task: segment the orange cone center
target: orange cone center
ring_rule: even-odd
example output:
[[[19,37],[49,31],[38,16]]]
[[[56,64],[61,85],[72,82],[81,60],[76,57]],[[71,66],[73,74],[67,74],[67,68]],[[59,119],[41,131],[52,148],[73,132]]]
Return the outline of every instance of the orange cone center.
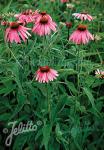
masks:
[[[48,17],[45,15],[44,14],[40,20],[40,23],[43,24],[47,24],[48,22]]]
[[[44,67],[40,67],[40,71],[44,73],[45,72],[49,72],[50,68],[49,66],[42,66]]]
[[[15,29],[19,27],[20,23],[16,22],[14,22],[10,23],[10,25],[11,29]]]
[[[85,31],[87,28],[87,26],[85,25],[81,25],[83,24],[77,26],[79,27],[77,29],[81,31]]]

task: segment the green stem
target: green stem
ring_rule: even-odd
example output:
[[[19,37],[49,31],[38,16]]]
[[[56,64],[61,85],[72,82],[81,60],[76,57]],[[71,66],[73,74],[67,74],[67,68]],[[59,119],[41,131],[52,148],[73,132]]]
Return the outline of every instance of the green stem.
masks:
[[[48,91],[49,88],[47,83],[47,108],[49,116],[49,120],[50,118],[50,116],[51,104],[49,96],[49,89]]]
[[[80,59],[79,54],[79,48],[77,48],[77,64],[76,68],[77,72],[77,87],[78,95],[78,99],[79,101],[80,88],[80,67],[79,69],[80,64],[79,59]]]
[[[69,38],[69,27],[68,30],[68,34],[67,41]]]
[[[21,68],[23,69],[23,67],[18,60],[10,48],[8,47],[9,50],[13,57]]]

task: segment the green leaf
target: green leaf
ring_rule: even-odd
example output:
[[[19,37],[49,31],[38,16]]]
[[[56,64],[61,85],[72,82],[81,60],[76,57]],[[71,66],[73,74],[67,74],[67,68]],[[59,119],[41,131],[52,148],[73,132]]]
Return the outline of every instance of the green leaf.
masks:
[[[101,116],[100,112],[98,111],[95,105],[95,100],[92,94],[90,89],[86,87],[83,88],[83,89],[89,100],[92,106],[92,107],[95,111],[96,112]]]
[[[18,104],[15,109],[12,115],[9,120],[10,120],[15,117],[15,114],[16,116],[18,112],[19,113],[23,107],[26,102],[26,96],[23,95],[19,93],[17,98],[18,102]]]
[[[76,95],[77,93],[77,88],[76,90],[75,86],[72,82],[66,81],[64,82],[66,82],[68,87],[73,94]]]
[[[17,136],[13,145],[13,150],[22,150],[24,145],[25,145],[26,142],[28,138],[28,132],[27,135],[23,133],[24,134],[18,135]]]
[[[45,150],[48,150],[48,146],[50,138],[51,131],[51,127],[52,128],[50,124],[47,124],[46,126],[45,124],[42,130],[43,134],[43,139],[42,143],[44,144],[45,148]]]
[[[11,115],[10,113],[5,113],[1,115],[0,116],[0,121],[5,121],[10,120],[8,119],[12,116]]]

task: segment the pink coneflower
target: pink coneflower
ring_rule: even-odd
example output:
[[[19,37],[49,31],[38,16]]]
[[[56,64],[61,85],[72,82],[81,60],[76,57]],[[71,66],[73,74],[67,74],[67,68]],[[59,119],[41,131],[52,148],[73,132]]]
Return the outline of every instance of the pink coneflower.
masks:
[[[21,39],[25,42],[28,38],[28,36],[31,36],[30,33],[29,34],[27,30],[32,30],[29,28],[27,28],[22,25],[22,23],[18,22],[10,22],[8,23],[9,27],[6,29],[5,34],[5,40],[8,42],[13,43],[11,42],[21,43]]]
[[[92,21],[93,19],[93,17],[87,13],[73,13],[72,15],[76,17],[77,19],[81,19],[82,21],[85,20]]]
[[[38,13],[38,11],[37,9],[34,13],[32,10],[27,10],[23,12],[22,13],[18,14],[15,15],[16,18],[20,20],[19,21],[23,22],[24,23],[30,23],[35,21],[35,18]]]
[[[37,16],[36,23],[35,21],[35,26],[33,28],[32,32],[33,32],[41,36],[48,35],[52,32],[51,31],[52,29],[55,33],[56,29],[56,25],[57,26],[55,22],[53,22],[52,18],[47,14],[45,13],[47,12],[43,12],[38,15]]]
[[[53,69],[48,66],[42,66],[44,67],[41,67],[37,70],[36,75],[36,80],[41,83],[49,83],[47,82],[52,81],[57,78],[58,74],[58,72],[57,71]]]
[[[9,22],[5,21],[1,21],[1,25],[4,26],[8,26],[9,24]]]
[[[97,69],[95,72],[96,77],[100,78],[104,78],[104,71]]]
[[[70,0],[61,0],[62,3],[65,3],[69,1]]]
[[[94,40],[94,38],[92,34],[87,30],[87,26],[81,24],[80,26],[79,24],[77,30],[74,31],[69,38],[69,40],[77,44],[87,44],[90,40]]]

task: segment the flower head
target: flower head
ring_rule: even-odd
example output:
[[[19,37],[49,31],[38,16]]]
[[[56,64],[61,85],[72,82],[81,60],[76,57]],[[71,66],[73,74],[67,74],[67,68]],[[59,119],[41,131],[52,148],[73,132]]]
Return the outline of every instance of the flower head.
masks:
[[[104,78],[104,71],[98,69],[95,71],[95,75],[99,78]]]
[[[32,10],[27,10],[19,14],[17,14],[14,16],[18,19],[20,19],[18,20],[24,23],[29,23],[34,22],[36,17],[38,13],[37,9],[34,13]]]
[[[56,29],[56,25],[57,26],[55,22],[53,22],[52,18],[47,14],[45,13],[47,12],[43,12],[38,15],[37,16],[36,20],[35,25],[32,30],[32,32],[33,32],[41,36],[48,35],[52,32],[51,31],[52,29],[55,33]]]
[[[77,44],[87,44],[90,40],[94,40],[94,38],[92,34],[87,30],[87,26],[81,24],[80,26],[79,24],[77,30],[74,31],[69,38],[69,40]]]
[[[74,9],[75,5],[71,3],[68,3],[66,4],[67,8],[72,9]]]
[[[86,20],[91,21],[93,20],[93,17],[87,13],[73,13],[72,15],[78,19],[81,19],[82,21]]]
[[[29,32],[26,30],[32,30],[29,28],[27,28],[22,25],[22,23],[18,22],[9,22],[8,24],[9,28],[8,26],[5,32],[5,39],[6,41],[11,43],[16,42],[17,43],[21,43],[21,38],[25,43],[26,39],[28,39],[28,36],[31,36]]]
[[[100,36],[96,34],[95,36],[94,34],[94,40],[97,41],[101,40],[102,39],[101,36]]]
[[[35,75],[36,76],[36,80],[41,83],[48,83],[50,81],[54,81],[52,80],[56,79],[57,75],[58,77],[58,72],[57,71],[53,69],[48,66],[42,66],[44,67],[40,67],[37,71]]]
[[[72,23],[71,22],[67,22],[65,23],[67,28],[70,29],[72,27]]]
[[[8,26],[9,24],[9,22],[5,21],[1,21],[1,25],[4,26]]]

